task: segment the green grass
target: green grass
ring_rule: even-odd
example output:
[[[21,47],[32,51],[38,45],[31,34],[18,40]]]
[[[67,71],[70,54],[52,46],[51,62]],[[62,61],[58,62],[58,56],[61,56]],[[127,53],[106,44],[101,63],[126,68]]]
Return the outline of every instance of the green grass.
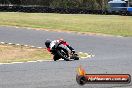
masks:
[[[93,33],[97,33],[108,34],[115,35],[128,36],[132,36],[132,18],[131,16],[127,16],[109,15],[98,15],[80,14],[62,14],[44,13],[28,13],[6,12],[0,12],[0,25],[5,25],[16,26],[25,27],[40,28],[52,30],[56,30],[71,31],[80,32]]]
[[[24,62],[29,61],[44,60],[49,60],[50,59],[51,61],[52,57],[50,53],[49,53],[44,49],[38,49],[26,47],[22,47],[22,48],[19,46],[4,45],[0,45],[0,63],[4,63],[17,62]]]

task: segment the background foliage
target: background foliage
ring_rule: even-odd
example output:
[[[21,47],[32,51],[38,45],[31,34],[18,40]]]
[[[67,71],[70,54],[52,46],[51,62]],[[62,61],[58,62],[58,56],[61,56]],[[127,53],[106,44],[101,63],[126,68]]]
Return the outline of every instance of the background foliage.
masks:
[[[108,6],[107,5],[108,0],[0,0],[0,4],[4,5],[2,4],[11,5],[35,5],[46,6],[56,8],[56,7],[65,8],[82,8],[93,9],[97,9],[95,10],[100,9],[104,9]]]

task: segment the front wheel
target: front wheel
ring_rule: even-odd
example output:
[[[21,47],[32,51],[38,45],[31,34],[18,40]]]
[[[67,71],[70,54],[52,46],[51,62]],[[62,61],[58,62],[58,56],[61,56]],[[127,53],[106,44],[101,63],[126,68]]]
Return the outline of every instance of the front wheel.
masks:
[[[74,60],[79,60],[79,57],[75,57]]]
[[[60,48],[62,49],[57,50],[57,52],[60,57],[66,61],[69,61],[68,57],[69,59],[68,51],[66,49]]]
[[[72,56],[71,59],[75,60],[79,60],[79,57],[75,56]]]

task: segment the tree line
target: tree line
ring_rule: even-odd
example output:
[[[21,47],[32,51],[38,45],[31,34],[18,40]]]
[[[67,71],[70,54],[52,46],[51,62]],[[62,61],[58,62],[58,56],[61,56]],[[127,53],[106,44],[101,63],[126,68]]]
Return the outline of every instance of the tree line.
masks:
[[[57,8],[78,8],[93,9],[97,10],[99,9],[103,9],[107,8],[107,4],[109,0],[0,0],[0,4],[3,5],[30,5],[43,6]]]

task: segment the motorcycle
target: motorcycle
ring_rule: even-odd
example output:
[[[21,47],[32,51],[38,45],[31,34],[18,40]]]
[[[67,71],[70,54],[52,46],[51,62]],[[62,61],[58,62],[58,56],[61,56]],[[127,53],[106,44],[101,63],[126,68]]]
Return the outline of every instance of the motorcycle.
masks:
[[[54,47],[53,52],[52,50],[52,54],[55,55],[53,56],[57,58],[54,58],[54,61],[61,59],[61,58],[65,60],[65,61],[78,60],[79,60],[79,58],[78,54],[72,52],[66,45],[60,44],[56,44]]]

